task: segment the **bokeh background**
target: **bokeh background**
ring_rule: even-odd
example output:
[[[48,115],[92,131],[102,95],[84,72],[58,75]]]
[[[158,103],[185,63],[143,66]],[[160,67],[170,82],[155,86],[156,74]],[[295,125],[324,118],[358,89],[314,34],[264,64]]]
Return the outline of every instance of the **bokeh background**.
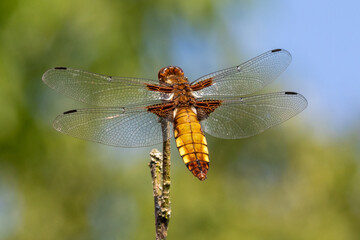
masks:
[[[360,88],[359,79],[360,5],[358,1],[340,1],[230,0],[134,1],[96,0],[52,1],[6,0],[0,3],[0,239],[12,240],[57,239],[154,239],[154,215],[151,180],[148,164],[150,148],[121,149],[90,143],[59,134],[52,127],[52,120],[62,111],[85,106],[53,91],[42,83],[41,76],[48,69],[55,66],[66,66],[105,74],[137,77],[156,78],[157,72],[162,66],[175,65],[182,67],[189,78],[193,79],[207,73],[238,64],[271,49],[284,48],[292,53],[293,61],[288,70],[264,92],[288,90],[302,93],[310,104],[304,112],[285,123],[252,138],[239,140],[221,140],[208,136],[211,159],[211,167],[206,182],[200,182],[186,169],[175,147],[172,148],[172,216],[169,229],[169,239],[359,239],[360,233]]]

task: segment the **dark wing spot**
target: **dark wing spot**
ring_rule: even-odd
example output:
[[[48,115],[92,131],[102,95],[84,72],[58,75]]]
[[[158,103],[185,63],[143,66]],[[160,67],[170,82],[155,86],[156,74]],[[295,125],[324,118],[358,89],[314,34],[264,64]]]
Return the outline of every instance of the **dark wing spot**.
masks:
[[[298,93],[294,92],[285,92],[285,94],[290,95],[298,95]]]
[[[63,70],[67,70],[67,67],[56,67],[53,69]]]
[[[283,50],[281,49],[275,49],[270,52],[278,52]]]
[[[70,110],[63,113],[64,114],[68,114],[77,112],[77,110]]]
[[[113,79],[112,75],[111,77],[110,75],[108,78],[108,81],[112,81]]]

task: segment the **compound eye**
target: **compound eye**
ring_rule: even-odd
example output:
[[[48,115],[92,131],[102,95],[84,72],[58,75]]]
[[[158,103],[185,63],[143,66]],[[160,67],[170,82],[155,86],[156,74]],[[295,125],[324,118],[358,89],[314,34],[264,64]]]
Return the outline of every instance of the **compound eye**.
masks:
[[[182,76],[184,76],[184,74],[183,70],[179,67],[174,67],[174,71],[175,75]]]
[[[160,69],[158,73],[158,79],[163,79],[166,75],[166,74],[168,67],[164,67]]]
[[[158,75],[158,79],[164,81],[164,79],[168,76],[173,75],[181,77],[185,76],[183,71],[180,67],[174,66],[168,66],[159,70]]]

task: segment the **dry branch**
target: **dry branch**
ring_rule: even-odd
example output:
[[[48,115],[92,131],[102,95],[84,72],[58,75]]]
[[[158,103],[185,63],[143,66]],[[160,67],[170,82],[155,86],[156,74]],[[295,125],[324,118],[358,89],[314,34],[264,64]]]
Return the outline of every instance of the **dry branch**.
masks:
[[[157,149],[153,149],[150,153],[151,160],[149,165],[151,172],[153,187],[153,191],[155,210],[155,218],[156,240],[161,240],[166,239],[167,235],[168,226],[171,215],[170,187],[171,183],[170,178],[170,168],[171,164],[170,157],[170,124],[167,120],[162,120],[161,124],[163,132],[163,155]]]

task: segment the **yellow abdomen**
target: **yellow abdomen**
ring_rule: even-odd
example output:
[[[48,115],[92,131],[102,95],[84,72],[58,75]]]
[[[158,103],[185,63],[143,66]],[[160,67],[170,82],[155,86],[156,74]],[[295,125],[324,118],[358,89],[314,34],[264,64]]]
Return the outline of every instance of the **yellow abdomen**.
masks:
[[[174,120],[174,135],[176,142],[177,147],[182,158],[184,162],[188,168],[195,176],[201,180],[205,180],[208,171],[209,165],[209,160],[207,144],[206,139],[202,131],[201,126],[197,117],[190,107],[181,107],[183,108],[178,108]]]

